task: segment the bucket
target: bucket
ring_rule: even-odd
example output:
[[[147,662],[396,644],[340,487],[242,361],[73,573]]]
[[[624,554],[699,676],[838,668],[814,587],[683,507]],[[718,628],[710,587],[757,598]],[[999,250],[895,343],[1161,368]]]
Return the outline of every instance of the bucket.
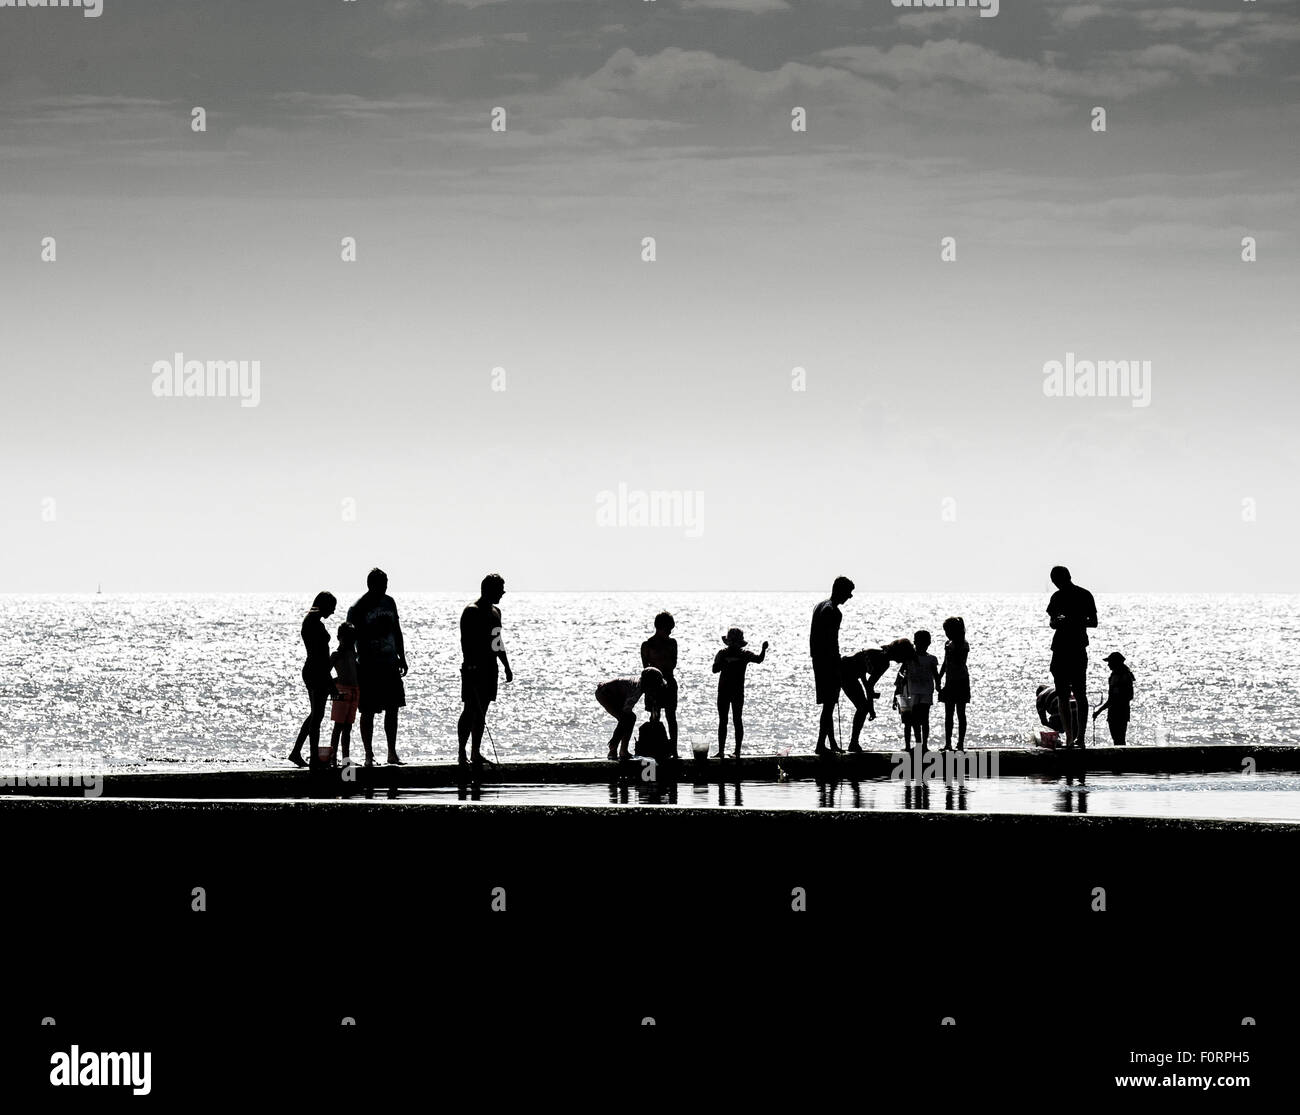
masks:
[[[709,747],[708,743],[693,742],[691,746],[694,757],[696,761],[703,761],[707,759],[709,752]]]

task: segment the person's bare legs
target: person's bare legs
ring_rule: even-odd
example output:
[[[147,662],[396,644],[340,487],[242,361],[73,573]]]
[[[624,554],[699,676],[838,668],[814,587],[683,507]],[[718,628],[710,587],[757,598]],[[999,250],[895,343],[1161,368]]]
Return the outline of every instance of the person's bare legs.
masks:
[[[853,718],[851,739],[849,747],[850,751],[860,751],[860,735],[867,718],[868,710],[866,703],[856,707]]]
[[[374,761],[372,743],[373,737],[373,729],[374,711],[363,711],[360,715],[360,733],[363,744],[366,766],[372,766]]]
[[[819,736],[816,751],[819,755],[824,753],[828,750],[834,752],[839,749],[834,734],[834,718],[835,702],[825,702],[822,706],[819,727]]]
[[[462,764],[466,762],[466,744],[472,741],[470,762],[481,762],[481,743],[485,728],[485,716],[479,712],[476,701],[472,704],[467,700],[457,724],[458,746],[458,761]],[[612,739],[611,747],[615,745]]]
[[[620,760],[631,760],[629,748],[635,726],[636,717],[634,712],[627,712],[620,717],[616,738],[620,744],[619,755]]]
[[[321,724],[324,715],[326,694],[310,694],[310,710],[301,727],[290,755],[288,759],[299,766],[310,765],[302,759],[302,748],[305,742],[310,741],[310,761],[315,762],[319,740]]]
[[[385,710],[384,727],[388,750],[387,764],[403,765],[396,751],[396,741],[398,721],[398,708],[390,708]]]
[[[733,704],[733,711],[735,734],[735,740],[734,757],[738,759],[740,756],[744,733],[742,714],[743,706],[738,702]]]
[[[958,739],[957,750],[964,750],[964,742],[967,730],[966,703],[962,702],[957,704],[956,709],[958,724]]]

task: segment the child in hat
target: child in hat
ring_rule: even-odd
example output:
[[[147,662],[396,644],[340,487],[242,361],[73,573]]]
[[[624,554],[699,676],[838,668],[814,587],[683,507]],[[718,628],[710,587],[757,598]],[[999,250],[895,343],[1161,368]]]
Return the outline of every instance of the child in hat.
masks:
[[[744,649],[747,644],[741,629],[732,627],[723,639],[725,646],[716,654],[712,670],[719,675],[718,698],[719,725],[718,730],[718,759],[723,759],[727,733],[728,711],[733,715],[735,730],[735,744],[734,757],[739,759],[743,737],[743,723],[742,718],[744,695],[745,672],[749,663],[763,663],[769,645],[765,640],[760,654],[755,654]]]
[[[1112,743],[1116,746],[1126,746],[1126,736],[1130,715],[1130,709],[1134,694],[1134,675],[1126,665],[1125,656],[1119,652],[1113,652],[1104,659],[1112,669],[1108,681],[1108,698],[1093,713],[1093,723],[1103,710],[1107,710],[1107,717]]]

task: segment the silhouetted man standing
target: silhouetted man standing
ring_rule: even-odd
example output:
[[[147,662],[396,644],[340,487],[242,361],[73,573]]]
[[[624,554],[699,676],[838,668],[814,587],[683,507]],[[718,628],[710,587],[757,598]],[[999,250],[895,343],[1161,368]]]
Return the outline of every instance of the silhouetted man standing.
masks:
[[[1046,610],[1055,633],[1051,644],[1052,654],[1050,671],[1061,707],[1067,710],[1070,694],[1074,696],[1078,712],[1077,725],[1073,716],[1063,714],[1067,748],[1076,746],[1075,735],[1079,736],[1077,746],[1084,747],[1084,734],[1082,725],[1086,725],[1088,717],[1087,684],[1087,648],[1089,641],[1087,630],[1098,625],[1094,598],[1090,592],[1073,583],[1068,569],[1058,566],[1051,570],[1050,577],[1056,588],[1050,599]]]
[[[853,596],[854,583],[845,576],[839,576],[834,581],[830,598],[818,604],[813,613],[810,634],[810,652],[813,666],[817,703],[821,705],[821,712],[816,754],[820,756],[841,751],[835,739],[833,725],[833,712],[838,701],[841,685],[838,633],[842,618],[840,606]]]
[[[482,763],[481,746],[488,706],[497,696],[498,680],[497,661],[504,665],[506,682],[511,683],[513,676],[501,637],[501,613],[498,605],[505,591],[505,583],[500,574],[490,573],[481,580],[481,596],[463,610],[460,621],[460,631],[463,660],[462,669],[462,698],[464,705],[457,727],[460,765],[466,763],[466,743],[472,739],[470,760],[475,766]]]
[[[372,737],[374,714],[379,711],[384,711],[384,727],[388,748],[387,763],[402,766],[395,747],[399,708],[406,704],[402,679],[407,673],[403,639],[395,603],[387,594],[388,577],[382,570],[375,568],[367,576],[368,591],[348,610],[347,621],[355,627],[358,658],[360,732],[365,752],[365,765],[373,765]]]

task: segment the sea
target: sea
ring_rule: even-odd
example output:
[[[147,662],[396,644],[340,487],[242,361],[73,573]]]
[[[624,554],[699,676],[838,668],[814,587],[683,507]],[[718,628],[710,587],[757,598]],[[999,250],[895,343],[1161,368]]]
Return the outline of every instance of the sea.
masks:
[[[282,764],[309,705],[300,674],[304,654],[299,628],[314,593],[1,595],[0,764],[35,765],[42,759],[92,761],[113,770],[247,768]],[[812,752],[817,724],[807,631],[817,593],[517,592],[502,600],[503,636],[515,677],[491,708],[485,752],[505,760],[603,756],[614,723],[593,696],[600,681],[639,674],[639,648],[660,609],[674,613],[679,650],[680,748],[716,739],[716,677],[710,667],[728,627],[741,626],[752,650],[769,641],[767,661],[748,667],[744,747],[748,754]],[[1137,678],[1129,744],[1294,744],[1300,741],[1300,597],[1282,594],[1097,595],[1100,625],[1092,634],[1089,682],[1094,706],[1106,690],[1105,654],[1121,649]],[[1035,687],[1048,681],[1050,630],[1040,594],[858,594],[845,606],[840,648],[844,654],[928,628],[942,659],[944,617],[963,616],[971,649],[968,745],[1032,747]],[[454,759],[459,699],[459,613],[469,598],[462,593],[396,594],[410,667],[399,729],[399,753],[410,762]],[[863,746],[893,750],[901,740],[901,723],[889,707],[891,675],[882,680],[878,718],[864,729]],[[326,623],[333,637],[350,601],[341,599],[339,612]],[[1090,742],[1109,743],[1103,715]],[[846,739],[853,707],[843,702],[840,714]],[[942,736],[942,709],[934,710],[932,732]]]

